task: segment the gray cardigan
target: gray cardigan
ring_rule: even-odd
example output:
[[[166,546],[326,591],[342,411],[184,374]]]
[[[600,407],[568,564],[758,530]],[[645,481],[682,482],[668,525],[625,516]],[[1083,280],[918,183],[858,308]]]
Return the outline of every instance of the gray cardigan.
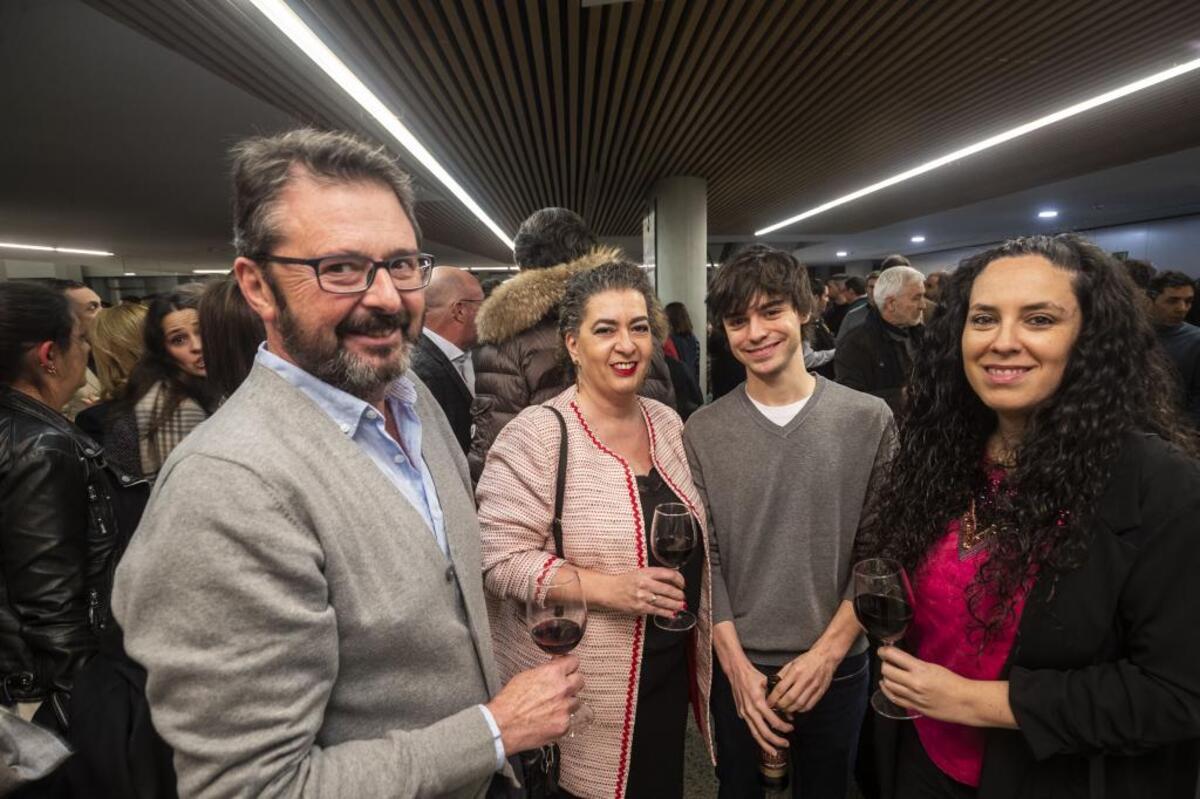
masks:
[[[480,797],[495,767],[495,745],[479,705],[498,690],[481,581],[479,534],[465,461],[445,419],[425,387],[417,381],[423,455],[437,487],[451,553],[448,562],[422,518],[356,444],[310,400],[266,367],[256,366],[238,392],[174,451],[161,472],[150,505],[117,572],[113,603],[130,655],[148,670],[147,694],[156,728],[173,748],[181,797]]]

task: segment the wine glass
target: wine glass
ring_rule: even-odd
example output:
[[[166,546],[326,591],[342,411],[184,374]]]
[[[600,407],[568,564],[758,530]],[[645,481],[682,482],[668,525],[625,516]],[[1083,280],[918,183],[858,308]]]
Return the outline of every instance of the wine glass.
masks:
[[[686,505],[679,503],[662,503],[655,508],[651,530],[651,546],[655,558],[663,564],[678,571],[688,560],[698,544],[698,529],[696,520]],[[678,612],[675,617],[668,619],[655,615],[654,622],[661,629],[672,631],[687,631],[696,625],[696,615],[685,609]]]
[[[888,645],[893,645],[904,636],[913,618],[913,594],[908,575],[899,563],[891,559],[871,558],[856,563],[853,568],[854,590],[854,608],[857,619],[866,630],[869,637]],[[871,699],[871,706],[882,716],[898,720],[919,718],[921,714],[893,703],[882,691],[877,689]]]
[[[550,579],[537,575],[530,577],[526,605],[526,623],[533,640],[538,647],[553,657],[565,656],[580,643],[586,630],[587,618],[587,606],[578,575],[572,570],[560,569]],[[590,724],[595,716],[585,702],[571,717],[571,722],[567,737],[572,738]]]

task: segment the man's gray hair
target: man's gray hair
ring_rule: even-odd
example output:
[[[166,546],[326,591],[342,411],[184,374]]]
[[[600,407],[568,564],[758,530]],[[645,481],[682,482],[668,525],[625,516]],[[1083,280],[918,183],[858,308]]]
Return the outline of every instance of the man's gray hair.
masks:
[[[902,292],[906,286],[915,283],[924,283],[924,275],[916,269],[909,266],[894,266],[882,271],[875,285],[873,294],[876,306],[881,309],[886,299],[896,296]]]
[[[253,137],[239,142],[230,150],[233,159],[234,207],[233,243],[238,256],[252,257],[272,251],[278,243],[278,220],[275,215],[278,196],[301,171],[316,180],[336,183],[372,181],[385,185],[394,192],[420,241],[420,233],[414,213],[414,195],[410,179],[385,148],[368,143],[347,133],[322,131],[306,128],[267,137]]]

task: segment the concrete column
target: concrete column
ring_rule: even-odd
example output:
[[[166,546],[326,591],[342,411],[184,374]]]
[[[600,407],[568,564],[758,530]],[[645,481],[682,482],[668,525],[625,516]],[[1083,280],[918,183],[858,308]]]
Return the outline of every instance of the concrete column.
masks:
[[[706,182],[703,178],[677,176],[662,179],[653,186],[649,198],[649,211],[653,213],[655,253],[644,253],[645,263],[654,262],[658,295],[664,305],[676,301],[684,303],[690,314],[696,336],[700,344],[701,390],[706,393],[707,373],[706,307],[707,225]]]

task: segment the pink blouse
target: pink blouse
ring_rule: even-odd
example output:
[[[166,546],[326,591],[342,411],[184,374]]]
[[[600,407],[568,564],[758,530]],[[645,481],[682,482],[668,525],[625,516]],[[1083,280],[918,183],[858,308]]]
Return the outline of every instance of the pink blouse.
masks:
[[[917,658],[945,667],[963,677],[976,680],[997,680],[1000,675],[1013,643],[1029,586],[1029,582],[1014,599],[1013,612],[1001,629],[994,634],[981,651],[978,645],[982,632],[972,621],[966,602],[967,589],[989,554],[985,545],[960,558],[958,548],[961,520],[953,519],[947,525],[945,535],[931,551],[915,575],[913,589],[916,601],[913,620],[906,638]],[[975,787],[979,786],[985,745],[985,729],[923,718],[913,721],[919,738],[930,759],[947,775],[958,782]],[[994,604],[994,599],[985,596],[977,610],[985,616]],[[993,473],[992,490],[999,489],[999,474]]]

